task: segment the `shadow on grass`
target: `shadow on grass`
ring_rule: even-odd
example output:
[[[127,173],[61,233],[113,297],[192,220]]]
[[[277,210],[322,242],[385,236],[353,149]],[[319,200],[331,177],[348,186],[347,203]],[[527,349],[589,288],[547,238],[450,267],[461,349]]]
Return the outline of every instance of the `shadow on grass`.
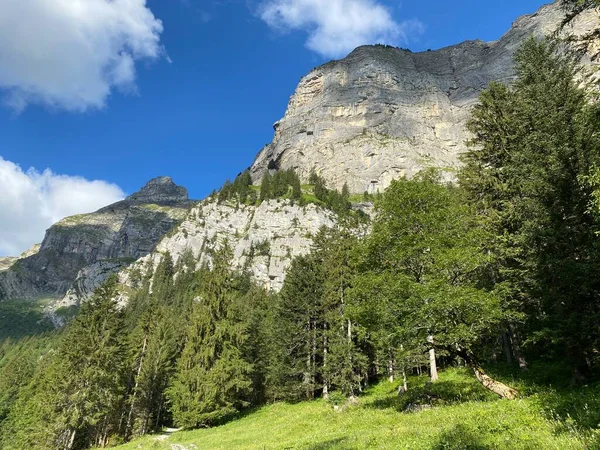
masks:
[[[328,450],[338,448],[348,448],[346,447],[340,447],[348,438],[342,437],[343,438],[338,438],[325,441],[312,445],[306,448],[306,450]]]
[[[511,379],[517,384],[522,395],[533,397],[546,418],[556,423],[557,432],[582,432],[586,436],[595,430],[594,441],[590,448],[600,448],[599,433],[600,423],[600,382],[596,380],[582,386],[571,386],[571,370],[568,364],[561,362],[536,362],[531,364],[528,371],[521,371],[516,368],[503,365],[494,366],[490,371],[496,376],[506,379]]]
[[[377,399],[364,405],[373,409],[393,409],[400,412],[407,411],[417,411],[429,406],[439,406],[455,404],[471,401],[486,401],[495,400],[497,397],[484,389],[476,380],[470,381],[450,380],[452,381],[440,381],[433,384],[426,384],[418,386],[409,387],[409,391],[399,395],[395,395],[395,391],[391,391],[389,396]]]
[[[475,433],[473,431],[462,425],[458,425],[451,429],[441,434],[436,443],[430,448],[433,450],[486,450],[494,448],[487,445],[482,442],[480,437]]]

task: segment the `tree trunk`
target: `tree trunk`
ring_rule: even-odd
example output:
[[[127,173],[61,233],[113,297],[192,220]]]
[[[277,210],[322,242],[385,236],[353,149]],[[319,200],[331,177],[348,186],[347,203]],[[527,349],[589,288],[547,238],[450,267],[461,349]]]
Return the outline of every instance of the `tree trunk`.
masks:
[[[72,450],[76,435],[76,429],[73,429],[71,436],[67,445],[66,450]]]
[[[394,369],[393,358],[391,355],[391,349],[390,351],[390,355],[388,363],[388,378],[390,383],[393,383],[394,381]]]
[[[472,369],[473,370],[478,381],[487,389],[504,399],[516,399],[519,395],[518,391],[494,379],[485,373],[485,372],[477,362],[474,356],[470,352],[463,350],[459,350],[459,354]]]
[[[313,321],[312,326],[312,360],[311,383],[311,387],[312,391],[311,398],[314,398],[314,393],[316,382],[316,368],[317,360],[316,356],[317,352],[317,342],[316,325],[316,321]]]
[[[439,380],[439,377],[437,369],[435,349],[432,346],[429,351],[430,373],[431,378],[431,382],[435,382]],[[427,341],[429,344],[433,344],[434,342],[433,336],[429,335],[431,336],[428,336]]]
[[[518,363],[520,369],[525,371],[528,370],[528,365],[526,360],[522,354],[520,344],[521,339],[514,325],[509,325],[509,333],[510,341],[512,342],[513,352]]]
[[[304,377],[304,383],[306,387],[306,395],[307,399],[311,399],[310,392],[310,380],[312,364],[311,365],[312,360],[312,356],[310,348],[310,339],[307,335],[307,341],[306,343],[308,348],[307,349],[306,371]],[[307,332],[310,336],[310,332],[312,324],[311,320],[309,319],[307,328]]]
[[[163,406],[164,402],[164,397],[161,395],[160,399],[159,404],[158,412],[157,412],[155,424],[154,431],[157,431],[159,426],[162,413]]]
[[[328,341],[326,333],[326,325],[324,325],[323,351],[323,370],[324,374],[323,387],[323,398],[327,400],[328,398],[328,380],[327,373],[328,373],[327,369],[328,345]]]
[[[502,335],[502,339],[504,351],[506,358],[507,364],[512,365],[513,361],[511,351],[511,345],[510,338],[507,332],[503,332]]]

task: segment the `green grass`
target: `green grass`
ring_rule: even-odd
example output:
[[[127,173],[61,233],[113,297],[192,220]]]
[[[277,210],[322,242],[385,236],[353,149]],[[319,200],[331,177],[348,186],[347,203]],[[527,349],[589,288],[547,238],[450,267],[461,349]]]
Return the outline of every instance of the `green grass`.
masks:
[[[533,394],[514,401],[500,400],[486,391],[464,369],[452,369],[443,372],[439,383],[427,388],[424,378],[411,380],[410,391],[400,398],[396,395],[397,383],[381,382],[360,396],[358,404],[344,407],[337,411],[327,402],[320,400],[295,404],[276,403],[250,412],[236,420],[216,428],[178,432],[163,440],[158,440],[156,436],[148,436],[119,447],[122,450],[147,449],[313,449],[432,449],[436,450],[489,449],[545,450],[598,449],[600,443],[592,428],[581,428],[571,421],[559,418],[548,410],[543,394]],[[404,412],[408,405],[430,404],[432,408],[414,412]]]

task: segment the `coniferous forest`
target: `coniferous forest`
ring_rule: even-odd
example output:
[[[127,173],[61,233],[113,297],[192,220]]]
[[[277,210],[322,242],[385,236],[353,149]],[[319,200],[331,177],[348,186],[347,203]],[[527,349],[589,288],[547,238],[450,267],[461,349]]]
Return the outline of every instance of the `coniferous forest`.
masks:
[[[442,183],[439,171],[426,169],[413,179],[399,179],[374,199],[375,213],[369,224],[350,207],[349,193],[329,190],[317,175],[310,176],[317,200],[338,214],[338,226],[319,232],[311,253],[294,259],[280,293],[270,293],[253,283],[249,275],[231,270],[232,249],[222,241],[208,263],[199,267],[191,250],[176,261],[166,252],[152,277],[139,277],[127,305],[117,303],[117,279],[111,278],[63,329],[16,340],[6,340],[0,347],[0,449],[82,449],[119,444],[170,426],[190,429],[219,426],[259,406],[276,402],[300,402],[322,397],[337,405],[354,404],[374,383],[400,380],[399,395],[411,395],[413,378],[425,373],[435,385],[443,368],[462,367],[492,395],[510,402],[526,395],[512,382],[535,366],[544,368],[548,384],[559,382],[577,391],[582,386],[598,386],[600,362],[600,109],[592,90],[580,85],[575,59],[552,41],[529,39],[515,55],[517,80],[509,86],[495,82],[484,91],[468,125],[473,137],[455,183]],[[254,203],[287,195],[294,201],[303,202],[300,180],[291,170],[266,175],[259,191],[253,190],[247,171],[214,195],[218,202]],[[600,423],[598,396],[586,403],[592,419]],[[586,448],[600,448],[598,434],[591,433]]]

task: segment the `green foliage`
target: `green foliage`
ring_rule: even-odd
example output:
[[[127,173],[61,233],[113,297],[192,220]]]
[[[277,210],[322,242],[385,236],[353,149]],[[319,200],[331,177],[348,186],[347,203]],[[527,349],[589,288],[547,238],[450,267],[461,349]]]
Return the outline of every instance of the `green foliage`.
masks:
[[[176,424],[187,428],[213,424],[247,406],[252,386],[251,375],[254,366],[244,358],[243,348],[248,338],[247,325],[240,318],[240,300],[242,296],[229,269],[230,252],[225,249],[214,256],[213,270],[204,275],[203,285],[192,307],[190,322],[187,328],[184,347],[177,366],[172,385],[167,392],[172,408],[173,417]]]
[[[243,204],[250,203],[254,203],[255,199],[253,198],[254,192],[251,188],[252,184],[251,173],[247,170],[237,176],[233,183],[229,180],[227,180],[218,193],[214,193],[209,197],[213,198],[216,196],[218,203],[223,203],[228,201],[232,201]]]
[[[123,370],[124,355],[122,346],[123,330],[122,314],[117,308],[114,298],[116,291],[116,281],[113,277],[103,287],[99,288],[90,302],[82,306],[80,315],[74,319],[55,353],[40,365],[30,384],[26,388],[9,415],[3,429],[3,448],[86,448],[92,445],[102,445],[116,429],[119,418],[118,413],[124,389]]]
[[[349,199],[349,192],[347,184],[345,183],[341,193],[336,190],[327,189],[324,179],[320,177],[314,170],[310,175],[309,181],[314,187],[313,191],[316,199],[323,203],[328,208],[343,217],[348,216],[351,210],[351,205]]]
[[[600,139],[597,133],[599,113],[598,106],[588,102],[588,97],[575,80],[577,72],[574,58],[559,52],[556,43],[529,39],[516,54],[517,79],[512,88],[493,83],[481,96],[481,104],[475,107],[469,129],[474,134],[473,149],[464,156],[465,167],[460,173],[460,184],[466,189],[489,236],[487,246],[495,261],[488,281],[502,287],[504,304],[527,315],[526,329],[532,344],[543,344],[544,353],[567,355],[575,371],[585,372],[600,342],[597,324],[600,319],[600,309],[597,297],[600,290],[600,250],[597,236],[600,224],[598,215],[588,213],[594,202],[594,168],[599,159]]]
[[[288,170],[278,170],[272,176],[269,171],[264,174],[261,184],[259,199],[260,202],[271,199],[284,198],[288,198],[302,203],[302,191],[299,177],[292,168]]]

